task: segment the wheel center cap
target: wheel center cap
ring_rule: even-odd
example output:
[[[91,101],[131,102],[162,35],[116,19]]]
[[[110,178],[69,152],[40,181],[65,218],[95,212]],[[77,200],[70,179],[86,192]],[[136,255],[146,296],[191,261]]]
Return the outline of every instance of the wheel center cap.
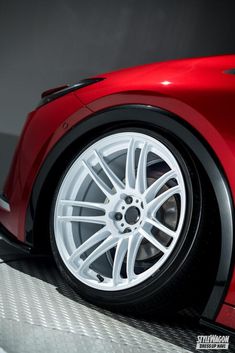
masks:
[[[129,207],[125,214],[125,219],[128,224],[132,225],[136,223],[137,223],[140,218],[140,212],[138,208],[133,206],[131,207]]]

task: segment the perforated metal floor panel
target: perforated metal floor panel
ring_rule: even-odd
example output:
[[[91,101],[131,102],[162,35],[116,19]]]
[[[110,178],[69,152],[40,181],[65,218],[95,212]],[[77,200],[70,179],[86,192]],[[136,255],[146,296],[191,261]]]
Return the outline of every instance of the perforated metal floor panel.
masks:
[[[152,321],[141,320],[111,313],[89,304],[80,298],[64,281],[58,272],[52,259],[44,257],[30,257],[0,241],[0,348],[0,353],[55,352],[103,352],[123,352],[128,353],[149,352],[195,352],[197,335],[213,334],[211,331],[199,326],[197,316],[192,313],[183,313],[168,321],[158,321],[157,318]],[[234,352],[235,347],[231,342],[229,351]]]

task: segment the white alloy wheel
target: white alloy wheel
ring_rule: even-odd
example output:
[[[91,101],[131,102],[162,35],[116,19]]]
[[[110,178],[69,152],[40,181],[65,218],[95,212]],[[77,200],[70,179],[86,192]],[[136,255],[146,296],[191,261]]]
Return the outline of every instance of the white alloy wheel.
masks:
[[[71,274],[80,281],[90,287],[105,291],[114,291],[125,290],[141,283],[151,277],[166,263],[179,241],[184,223],[187,203],[185,183],[181,169],[178,162],[168,147],[156,139],[143,133],[131,132],[119,132],[100,139],[85,149],[76,159],[66,172],[58,191],[54,212],[54,232],[57,248],[63,262]]]

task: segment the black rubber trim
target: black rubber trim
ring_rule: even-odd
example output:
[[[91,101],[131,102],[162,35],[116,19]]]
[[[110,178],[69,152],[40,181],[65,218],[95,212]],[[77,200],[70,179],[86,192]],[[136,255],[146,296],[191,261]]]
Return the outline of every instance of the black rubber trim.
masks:
[[[228,335],[234,338],[235,338],[235,331],[232,331],[232,328],[231,330],[226,327],[223,326],[214,322],[212,322],[208,320],[200,319],[200,324],[211,329],[218,331],[223,334],[226,335]]]
[[[227,74],[235,75],[235,68],[230,68],[232,69],[225,70],[224,73]]]
[[[41,191],[46,180],[49,172],[58,160],[61,154],[72,144],[86,134],[91,134],[98,130],[103,131],[104,127],[108,126],[111,130],[116,122],[122,127],[129,126],[142,126],[147,123],[149,128],[164,130],[172,135],[177,137],[187,145],[189,149],[193,150],[203,166],[214,188],[219,208],[221,223],[221,255],[219,261],[219,265],[215,283],[209,299],[203,313],[203,318],[213,321],[217,314],[224,299],[228,287],[232,272],[231,266],[233,253],[233,212],[234,208],[230,189],[224,173],[216,157],[210,147],[204,139],[185,122],[179,117],[171,113],[154,107],[142,105],[125,105],[111,108],[94,114],[81,122],[73,128],[65,135],[61,139],[54,147],[46,159],[37,177],[33,190],[27,211],[26,222],[26,242],[32,245],[34,242],[34,230],[33,225],[36,218],[36,211]]]
[[[4,240],[7,243],[13,246],[18,249],[22,250],[27,253],[31,253],[32,249],[31,247],[21,242],[13,235],[0,223],[0,239]]]
[[[69,93],[87,86],[101,81],[105,79],[103,78],[87,78],[89,79],[84,79],[73,85],[68,85],[67,87],[57,91],[51,94],[46,96],[41,99],[38,105],[38,107],[42,106]]]

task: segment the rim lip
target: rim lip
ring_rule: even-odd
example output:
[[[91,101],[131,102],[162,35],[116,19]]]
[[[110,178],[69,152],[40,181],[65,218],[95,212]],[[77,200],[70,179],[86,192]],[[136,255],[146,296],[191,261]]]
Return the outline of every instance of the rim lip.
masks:
[[[94,140],[82,149],[82,150],[69,166],[63,176],[59,185],[55,205],[54,203],[53,221],[55,241],[62,262],[73,276],[78,280],[90,287],[96,289],[103,291],[114,291],[125,290],[136,286],[142,283],[154,275],[156,271],[160,269],[172,259],[172,254],[175,250],[181,238],[181,234],[184,229],[187,210],[187,195],[183,172],[179,162],[168,146],[167,143],[162,142],[161,135],[159,139],[143,132],[130,131],[112,132],[107,135]],[[177,178],[179,177],[181,181],[182,190],[184,202],[181,206],[179,224],[181,223],[179,235],[176,240],[169,254],[159,266],[159,261],[145,271],[144,272],[145,276],[138,275],[139,278],[128,284],[124,283],[113,286],[104,285],[98,282],[96,283],[89,281],[85,278],[77,274],[73,267],[69,265],[63,255],[63,251],[59,237],[59,233],[57,231],[59,222],[57,218],[59,203],[61,199],[61,194],[64,187],[69,178],[69,173],[73,170],[83,157],[86,154],[93,150],[95,146],[105,140],[113,139],[114,136],[119,135],[126,135],[130,136],[130,133],[135,136],[144,137],[145,139],[150,140],[153,144],[160,145],[171,155],[171,159],[173,159],[178,171]],[[163,159],[164,163],[165,159]]]

